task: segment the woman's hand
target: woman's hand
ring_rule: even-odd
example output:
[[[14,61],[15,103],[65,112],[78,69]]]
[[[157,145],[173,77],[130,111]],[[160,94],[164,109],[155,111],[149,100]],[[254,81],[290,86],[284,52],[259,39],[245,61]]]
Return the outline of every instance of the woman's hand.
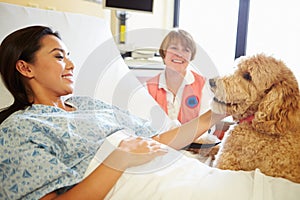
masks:
[[[161,147],[161,144],[151,139],[147,139],[139,137],[130,137],[121,141],[117,149],[112,152],[90,175],[81,182],[71,189],[62,195],[58,196],[55,192],[50,193],[42,198],[43,200],[54,199],[64,199],[62,200],[71,199],[73,200],[78,199],[87,199],[91,200],[95,199],[103,199],[115,184],[124,171],[129,167],[131,167],[139,165],[144,164],[152,160],[158,156],[164,155],[167,151]]]
[[[121,141],[121,142],[116,150],[112,152],[109,156],[104,162],[104,164],[110,166],[108,167],[113,168],[120,171],[124,171],[127,167],[132,167],[144,164],[154,159],[155,157],[163,155],[167,153],[166,149],[162,147],[163,145],[155,141],[155,140],[138,137],[130,137]]]
[[[178,127],[157,135],[153,137],[153,139],[161,143],[169,146],[175,149],[179,150],[185,147],[190,144],[197,138],[198,138],[204,133],[212,126],[217,123],[221,120],[227,115],[223,114],[218,114],[214,113],[210,110],[209,110],[197,118],[196,118]]]

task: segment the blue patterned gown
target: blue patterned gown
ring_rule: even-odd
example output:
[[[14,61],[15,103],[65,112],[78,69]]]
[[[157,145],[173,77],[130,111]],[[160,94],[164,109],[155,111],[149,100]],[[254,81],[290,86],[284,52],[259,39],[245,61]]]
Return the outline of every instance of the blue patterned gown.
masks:
[[[55,191],[62,193],[77,183],[81,181],[89,163],[105,138],[111,134],[121,129],[128,128],[135,131],[136,135],[140,135],[146,137],[151,137],[157,133],[150,127],[148,122],[137,117],[131,115],[127,112],[97,100],[87,97],[73,97],[67,100],[67,101],[76,107],[76,111],[70,112],[51,106],[35,104],[25,110],[16,112],[4,121],[0,126],[0,199],[38,199],[50,192]]]

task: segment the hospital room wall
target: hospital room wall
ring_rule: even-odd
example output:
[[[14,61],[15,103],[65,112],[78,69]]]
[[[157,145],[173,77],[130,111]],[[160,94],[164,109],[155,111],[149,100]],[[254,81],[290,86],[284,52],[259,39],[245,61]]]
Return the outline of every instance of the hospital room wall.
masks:
[[[109,21],[111,25],[112,34],[114,35],[118,34],[118,20],[115,15],[115,12],[107,9],[103,9],[101,3],[96,3],[91,1],[83,0],[33,0],[2,0],[2,2],[10,3],[20,5],[40,8],[43,9],[53,10],[60,11],[78,13],[95,16],[98,17],[103,18]],[[128,12],[128,18],[126,24],[127,31],[138,29],[148,28],[152,28],[167,29],[172,28],[173,24],[173,10],[174,0],[165,0],[163,1],[159,0],[155,0],[154,3],[154,13],[134,12]]]

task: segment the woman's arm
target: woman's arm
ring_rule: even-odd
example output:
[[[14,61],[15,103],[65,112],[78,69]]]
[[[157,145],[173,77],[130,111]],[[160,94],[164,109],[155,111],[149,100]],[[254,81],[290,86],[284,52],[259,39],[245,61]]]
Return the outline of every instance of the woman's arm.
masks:
[[[67,192],[59,196],[54,192],[51,193],[40,199],[43,200],[48,200],[52,199],[59,200],[59,199],[66,200],[86,199],[93,200],[97,200],[104,199],[104,198],[115,184],[119,178],[122,174],[122,171],[119,171],[111,168],[104,164],[100,164],[89,176],[70,190]]]
[[[167,145],[176,149],[180,149],[188,145],[194,141],[195,139],[199,137],[204,133],[213,125],[225,117],[226,117],[226,115],[222,115],[216,114],[209,110],[205,113],[198,117],[186,123],[179,127],[170,130],[160,134],[153,137],[153,139],[159,142]]]
[[[65,200],[80,200],[84,199],[93,200],[100,200],[104,198],[119,179],[123,172],[125,170],[129,167],[140,165],[148,162],[158,156],[165,154],[166,150],[161,148],[159,143],[150,140],[146,140],[141,138],[135,138],[131,137],[123,140],[120,144],[118,148],[114,151],[105,159],[103,163],[98,166],[92,173],[81,182],[65,193],[59,196],[54,192],[48,194],[40,200],[47,200],[51,199],[60,200],[60,199]]]

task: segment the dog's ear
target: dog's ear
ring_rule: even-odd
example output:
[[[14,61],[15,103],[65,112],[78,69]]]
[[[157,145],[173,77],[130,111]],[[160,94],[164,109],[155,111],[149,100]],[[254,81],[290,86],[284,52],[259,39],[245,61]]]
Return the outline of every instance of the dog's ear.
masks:
[[[297,81],[282,81],[272,86],[269,90],[265,92],[266,94],[259,105],[258,110],[255,114],[255,117],[252,122],[253,127],[260,132],[274,135],[278,135],[283,134],[288,130],[296,130],[299,125],[297,121],[299,117],[299,104],[300,98],[298,86]]]

